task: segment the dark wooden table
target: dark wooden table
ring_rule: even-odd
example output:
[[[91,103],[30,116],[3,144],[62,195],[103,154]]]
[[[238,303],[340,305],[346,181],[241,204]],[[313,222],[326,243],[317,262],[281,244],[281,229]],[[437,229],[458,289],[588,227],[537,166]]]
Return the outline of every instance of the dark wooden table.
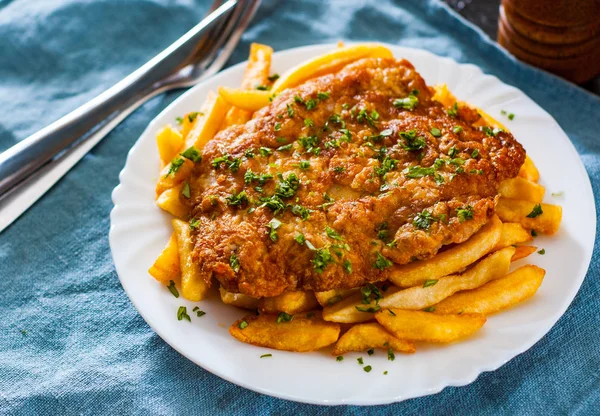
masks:
[[[499,12],[499,5],[502,0],[443,0],[464,17],[478,26],[492,39],[496,40]],[[582,85],[582,87],[600,96],[600,77],[597,78]]]

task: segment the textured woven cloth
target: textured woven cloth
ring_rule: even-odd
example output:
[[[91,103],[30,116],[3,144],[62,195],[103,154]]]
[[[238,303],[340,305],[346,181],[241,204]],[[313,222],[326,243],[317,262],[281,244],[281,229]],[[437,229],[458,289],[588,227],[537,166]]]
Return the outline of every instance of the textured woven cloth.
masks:
[[[264,396],[224,381],[188,361],[159,338],[139,316],[122,289],[114,268],[108,244],[110,197],[129,149],[149,122],[179,94],[169,94],[154,98],[119,126],[21,218],[0,235],[0,415],[241,414],[509,414],[598,414],[600,407],[600,268],[594,260],[577,298],[556,326],[536,345],[495,372],[483,374],[469,386],[445,389],[439,394],[387,406],[330,408],[300,404]],[[94,97],[155,55],[200,20],[208,6],[208,1],[174,0],[5,0],[0,3],[0,151],[8,147]],[[600,100],[575,86],[515,61],[445,6],[433,0],[382,0],[298,1],[265,1],[229,64],[245,60],[250,41],[268,43],[277,50],[315,43],[334,42],[341,39],[384,41],[423,49],[475,65],[524,91],[557,119],[583,158],[597,196],[600,177]]]

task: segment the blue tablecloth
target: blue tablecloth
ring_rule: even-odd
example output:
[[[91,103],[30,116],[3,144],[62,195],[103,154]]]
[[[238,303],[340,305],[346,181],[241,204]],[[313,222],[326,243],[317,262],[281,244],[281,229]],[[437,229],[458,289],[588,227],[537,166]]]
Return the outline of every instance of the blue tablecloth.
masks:
[[[182,357],[156,335],[140,317],[120,286],[108,246],[110,197],[129,149],[149,122],[179,94],[157,96],[127,119],[17,222],[0,235],[0,415],[71,414],[310,414],[526,414],[558,413],[597,414],[600,410],[600,270],[595,260],[576,299],[558,324],[534,347],[495,372],[482,374],[471,386],[447,389],[436,395],[387,406],[368,408],[328,408],[298,404],[257,394],[221,380]],[[0,150],[5,149],[90,99],[154,56],[200,20],[208,6],[207,1],[176,0],[44,0],[0,0]],[[600,100],[581,89],[514,60],[472,26],[435,0],[387,0],[293,1],[265,1],[229,64],[244,60],[251,41],[271,44],[276,50],[315,43],[334,42],[341,39],[384,41],[428,50],[464,62],[470,62],[524,91],[555,117],[573,141],[588,170],[597,196],[600,176]]]

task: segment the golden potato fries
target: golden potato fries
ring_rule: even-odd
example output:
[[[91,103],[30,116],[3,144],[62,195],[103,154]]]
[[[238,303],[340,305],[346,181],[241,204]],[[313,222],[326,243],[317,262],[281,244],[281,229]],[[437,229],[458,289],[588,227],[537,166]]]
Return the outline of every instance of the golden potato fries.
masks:
[[[471,264],[493,249],[499,241],[502,229],[502,223],[495,215],[490,222],[468,240],[436,255],[432,258],[426,260],[416,261],[405,265],[395,266],[391,269],[390,276],[390,280],[396,285],[402,287],[409,287],[423,284],[427,280],[436,279],[459,271]]]
[[[364,352],[372,348],[382,349],[387,351],[390,347],[395,352],[414,353],[416,350],[415,344],[410,341],[399,339],[389,333],[379,324],[375,323],[370,323],[354,325],[345,333],[340,337],[333,350],[331,355],[338,356],[350,352]]]
[[[530,181],[534,182],[538,182],[540,176],[537,168],[529,156],[526,156],[524,163],[521,167],[518,176]]]
[[[290,291],[274,297],[262,298],[259,303],[259,308],[262,313],[270,313],[275,314],[279,312],[285,312],[289,314],[294,314],[311,310],[317,307],[318,303],[313,292],[299,291]]]
[[[283,320],[277,315],[249,315],[235,322],[229,329],[230,334],[240,341],[253,345],[281,350],[297,352],[305,352],[314,351],[334,343],[339,339],[340,327],[337,323],[326,322],[321,319],[319,313],[314,312],[308,314],[296,315],[289,321]]]
[[[496,208],[497,215],[504,221],[509,222],[517,222],[527,229],[532,229],[545,234],[554,234],[559,228],[562,217],[562,207],[557,205],[545,204],[544,203],[538,204],[531,202],[522,200],[510,199],[501,197]]]
[[[524,228],[518,223],[502,223],[502,229],[500,239],[495,248],[495,250],[514,245],[530,241],[533,239],[530,232]]]
[[[453,314],[443,315],[420,311],[410,311],[392,308],[394,309],[383,309],[375,314],[376,320],[387,330],[400,339],[441,343],[448,343],[469,336],[476,332],[483,326],[486,321],[486,317],[481,314]]]
[[[420,310],[435,304],[459,291],[476,288],[492,280],[505,275],[509,270],[511,258],[515,252],[515,247],[508,247],[491,254],[463,273],[426,281],[423,285],[401,290],[394,288],[388,290],[378,302],[366,305],[361,302],[361,294],[352,297],[323,309],[323,318],[328,321],[349,323],[350,322],[363,322],[373,318],[372,312],[361,311],[360,309],[370,309],[374,312],[381,308],[397,308],[411,310]]]
[[[219,87],[219,95],[229,104],[237,108],[250,112],[254,112],[268,105],[273,94],[272,92],[268,91],[250,90],[246,90],[223,87]]]
[[[192,260],[193,243],[191,237],[190,227],[188,223],[177,219],[173,219],[172,223],[176,236],[180,262],[181,274],[181,290],[183,297],[191,301],[198,301],[204,298],[208,290],[208,286],[202,275],[198,266]]]
[[[156,187],[156,194],[158,198],[164,191],[183,183],[183,181],[189,177],[194,167],[194,162],[184,157],[177,157],[172,160],[177,161],[176,165],[180,164],[177,168],[173,169],[172,166],[173,161],[164,167],[160,172]]]
[[[275,83],[272,88],[272,92],[278,93],[287,88],[295,87],[309,79],[337,71],[349,63],[365,58],[392,58],[393,54],[389,49],[381,45],[372,43],[365,43],[357,45],[338,48],[328,53],[319,56],[311,60],[306,61],[284,73]]]
[[[480,288],[455,294],[441,302],[435,306],[435,313],[443,314],[464,313],[476,313],[488,315],[513,306],[531,297],[536,293],[542,282],[545,274],[545,270],[533,265],[525,265],[504,277],[488,283]]]
[[[185,139],[185,148],[194,146],[199,150],[203,149],[205,144],[217,134],[230,106],[223,100],[219,94],[209,91],[197,117],[194,126]]]
[[[520,199],[537,203],[542,202],[545,193],[545,189],[544,187],[533,182],[517,176],[516,178],[508,179],[500,183],[499,190],[500,195],[507,198]]]
[[[249,296],[239,293],[235,293],[229,292],[225,289],[223,287],[219,287],[220,296],[223,303],[237,307],[241,308],[246,309],[254,310],[258,308],[259,304],[259,299],[253,298]]]
[[[188,217],[189,211],[189,207],[185,203],[181,201],[180,196],[184,185],[183,183],[171,188],[166,190],[161,193],[156,202],[159,207],[164,210],[175,216],[175,217],[183,219]]]
[[[257,87],[269,85],[269,76],[273,49],[269,46],[256,43],[252,43],[250,47],[250,52],[246,69],[242,80],[241,87],[242,90],[256,90]],[[243,110],[234,106],[228,111],[223,123],[223,129],[232,125],[242,124],[248,121],[252,117],[252,112]]]
[[[181,123],[181,132],[184,143],[187,136],[191,130],[194,125],[196,120],[199,113],[197,112],[190,112],[192,113],[188,113],[182,118]]]
[[[330,306],[358,292],[359,291],[358,287],[353,289],[335,289],[327,291],[321,292],[315,292],[316,299],[322,307]]]
[[[532,254],[537,250],[537,247],[533,246],[519,246],[515,248],[515,253],[512,257],[511,261],[516,261],[521,259],[527,257]]]
[[[149,274],[162,284],[168,285],[172,279],[178,285],[180,282],[181,273],[180,269],[178,248],[175,233],[173,233],[164,249],[154,263],[148,270]]]
[[[182,147],[184,142],[182,134],[174,129],[171,125],[166,125],[156,136],[158,150],[161,163],[161,169],[165,166],[175,157]]]

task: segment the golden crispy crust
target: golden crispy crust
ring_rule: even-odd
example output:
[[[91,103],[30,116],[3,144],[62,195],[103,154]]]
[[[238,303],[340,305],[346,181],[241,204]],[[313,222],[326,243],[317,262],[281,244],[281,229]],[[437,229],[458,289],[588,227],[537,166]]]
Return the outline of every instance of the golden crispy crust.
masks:
[[[389,267],[432,256],[444,245],[464,241],[485,224],[494,212],[499,181],[516,176],[526,156],[523,148],[509,132],[486,133],[470,125],[479,117],[474,111],[462,107],[453,118],[438,102],[434,101],[424,81],[408,61],[389,59],[365,59],[345,67],[340,72],[315,79],[293,89],[285,90],[246,124],[232,127],[218,134],[203,150],[203,160],[196,168],[191,180],[193,216],[199,223],[195,233],[195,254],[197,263],[207,276],[214,276],[227,290],[257,297],[277,295],[287,290],[324,290],[355,287],[387,279]],[[408,97],[416,89],[418,103],[413,110],[394,106],[394,100]],[[282,224],[272,233],[268,224],[275,217]],[[251,173],[273,175],[261,184]],[[282,190],[277,184],[288,181],[296,190]],[[301,219],[299,207],[310,210],[309,219]],[[239,271],[231,267],[231,258],[239,261]],[[435,127],[441,131],[441,137],[435,137],[430,131]],[[300,233],[310,245],[297,243]],[[238,198],[230,198],[243,191],[248,199]],[[215,158],[226,158],[217,169]],[[291,143],[291,149],[276,149]],[[278,211],[273,201],[283,203]],[[272,203],[265,207],[265,197]],[[302,160],[311,165],[302,167]]]

